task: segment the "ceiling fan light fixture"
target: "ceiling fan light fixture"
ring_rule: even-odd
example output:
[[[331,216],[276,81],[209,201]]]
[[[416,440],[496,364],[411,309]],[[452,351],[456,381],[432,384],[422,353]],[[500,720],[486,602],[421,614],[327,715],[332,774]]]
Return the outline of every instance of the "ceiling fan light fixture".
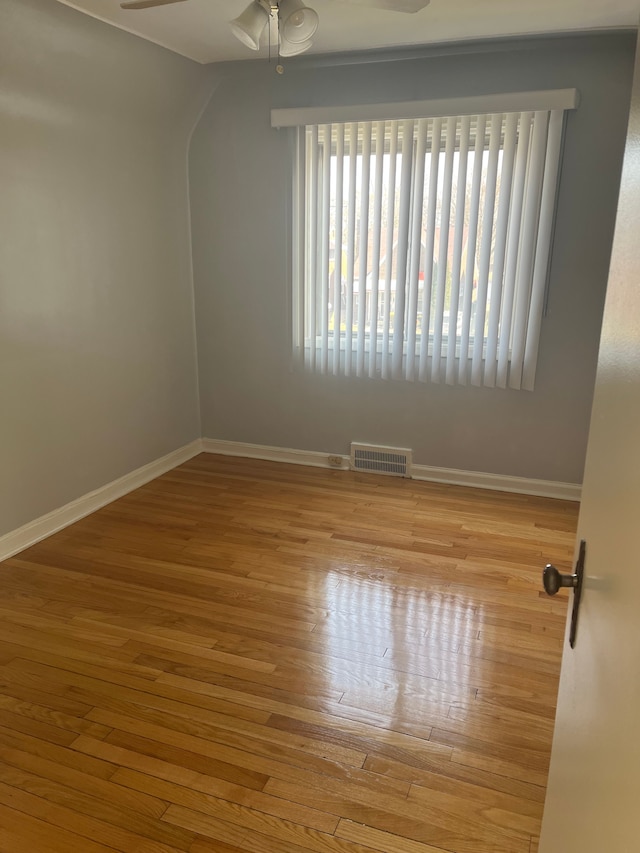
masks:
[[[278,5],[281,39],[291,44],[301,44],[310,40],[317,30],[319,21],[317,12],[309,7],[305,6],[303,0],[280,0]]]
[[[312,45],[312,39],[299,43],[292,43],[282,37],[280,38],[279,53],[281,57],[292,57],[306,52]]]
[[[233,33],[240,41],[248,47],[254,50],[258,50],[260,45],[260,39],[269,19],[269,15],[265,8],[256,0],[253,1],[238,17],[230,22],[230,26]]]

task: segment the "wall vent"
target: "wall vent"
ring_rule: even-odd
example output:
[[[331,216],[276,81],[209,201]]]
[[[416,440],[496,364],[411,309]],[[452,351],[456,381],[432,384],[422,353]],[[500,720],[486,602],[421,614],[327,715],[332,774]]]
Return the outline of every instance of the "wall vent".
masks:
[[[350,463],[352,470],[411,478],[412,451],[407,449],[377,446],[365,444],[351,443],[351,450]]]

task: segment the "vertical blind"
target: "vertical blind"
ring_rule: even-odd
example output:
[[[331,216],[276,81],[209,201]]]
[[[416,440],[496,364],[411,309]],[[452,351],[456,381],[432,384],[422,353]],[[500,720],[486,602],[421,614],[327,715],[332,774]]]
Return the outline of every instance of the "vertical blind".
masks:
[[[563,129],[564,108],[399,119],[346,121],[306,124],[298,129],[294,191],[294,348],[309,369],[339,375],[533,389],[545,295]]]

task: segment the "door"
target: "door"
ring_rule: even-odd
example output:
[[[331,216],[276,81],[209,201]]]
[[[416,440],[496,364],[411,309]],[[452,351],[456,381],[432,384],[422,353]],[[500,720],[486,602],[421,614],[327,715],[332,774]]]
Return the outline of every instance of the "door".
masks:
[[[640,848],[640,61],[637,54],[631,110],[593,406],[578,537],[587,541],[584,582],[575,649],[565,643],[550,771],[539,853],[636,853]]]

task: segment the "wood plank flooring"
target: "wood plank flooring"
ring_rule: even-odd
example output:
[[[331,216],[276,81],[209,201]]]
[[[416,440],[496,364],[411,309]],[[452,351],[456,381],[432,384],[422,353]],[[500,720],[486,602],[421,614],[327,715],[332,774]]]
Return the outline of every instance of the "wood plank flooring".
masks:
[[[202,455],[1,565],[0,569],[0,852],[14,853],[373,853],[535,853],[537,846],[551,743],[567,598],[550,599],[541,592],[541,568],[549,560],[567,572],[573,559],[577,504],[344,472]]]

